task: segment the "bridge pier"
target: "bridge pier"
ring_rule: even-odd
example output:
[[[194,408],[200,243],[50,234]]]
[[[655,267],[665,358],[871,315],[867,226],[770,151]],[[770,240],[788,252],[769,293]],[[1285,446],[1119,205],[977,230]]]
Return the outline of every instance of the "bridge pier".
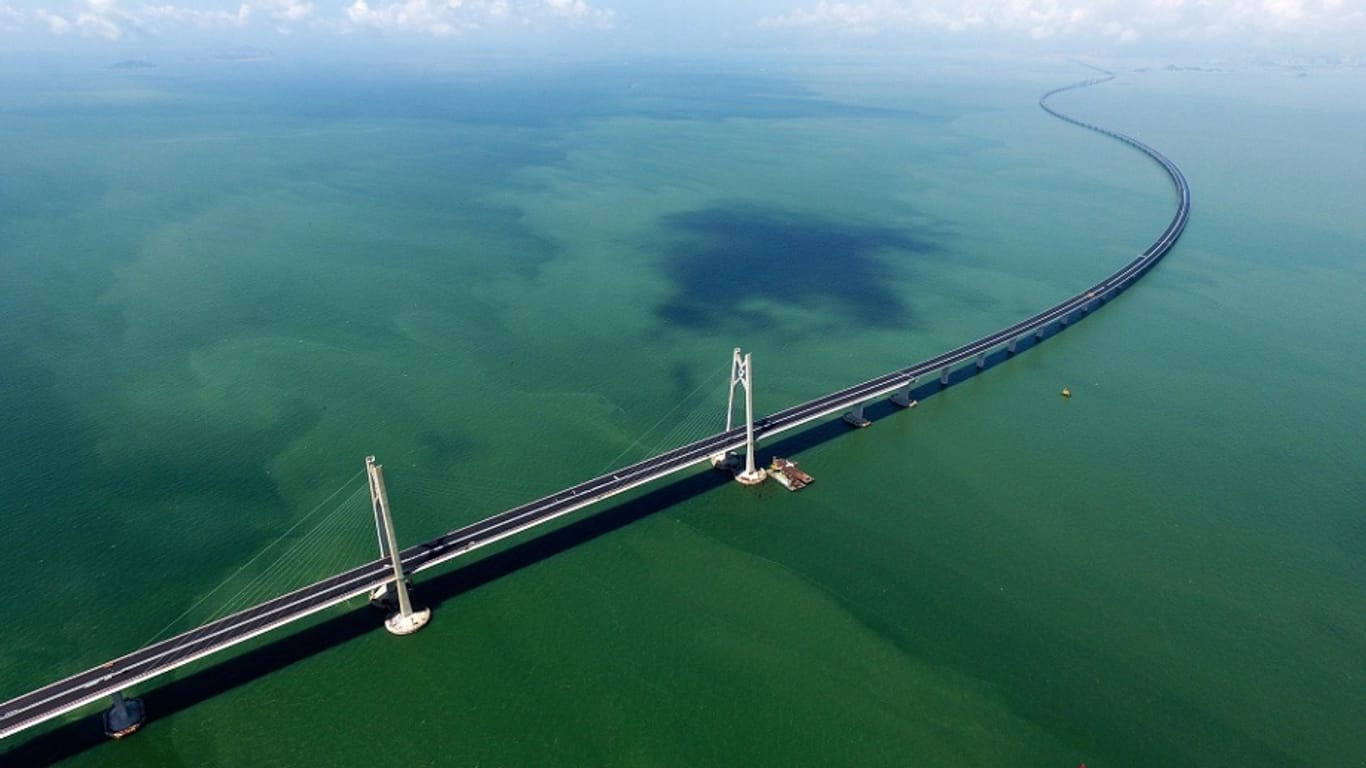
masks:
[[[975,363],[976,370],[983,370],[985,366],[986,353],[982,352],[977,355]]]
[[[387,556],[392,564],[394,576],[393,587],[397,597],[398,610],[386,618],[385,627],[393,635],[407,635],[416,632],[427,624],[431,615],[431,608],[414,609],[410,599],[406,577],[403,571],[401,558],[397,543],[380,465],[376,464],[374,456],[367,456],[366,463],[372,504],[377,520],[382,525],[382,535],[380,541],[381,557]]]
[[[858,428],[863,428],[871,425],[871,421],[864,416],[864,409],[865,403],[860,402],[842,416],[843,421],[851,426]]]
[[[1046,324],[1036,327],[1035,335],[1035,339],[1039,341],[1043,340],[1045,336],[1046,330]]]
[[[916,377],[911,377],[903,388],[896,391],[890,399],[896,405],[905,408],[915,407],[918,403],[911,397],[912,391],[912,386],[917,381]]]
[[[945,365],[942,370],[939,382],[941,387],[946,387],[949,383],[951,369],[951,365]]]
[[[1015,354],[1016,352],[1017,345],[1019,341],[1019,337],[1013,337],[1010,341],[1007,346],[1007,353],[1011,355]]]
[[[1060,326],[1065,327],[1069,324],[1070,320],[1070,313],[1064,313],[1059,319]]]
[[[122,738],[136,731],[144,724],[146,717],[145,707],[141,699],[125,699],[121,692],[114,692],[111,697],[113,706],[103,714],[104,733],[108,736],[115,739]]]
[[[713,454],[710,458],[710,462],[713,468],[719,471],[726,471],[734,473],[740,465],[740,456],[733,451],[729,451],[724,453]]]

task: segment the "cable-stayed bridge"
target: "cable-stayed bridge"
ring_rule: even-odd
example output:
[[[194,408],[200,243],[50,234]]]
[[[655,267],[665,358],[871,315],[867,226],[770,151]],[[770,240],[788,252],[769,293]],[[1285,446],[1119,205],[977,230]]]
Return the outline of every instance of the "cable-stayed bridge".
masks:
[[[705,462],[734,472],[740,482],[757,483],[765,476],[754,465],[756,442],[838,414],[851,424],[864,425],[863,406],[886,396],[902,407],[912,406],[911,392],[917,381],[938,379],[941,386],[949,384],[951,372],[965,364],[983,369],[988,354],[1002,350],[1009,356],[1030,335],[1042,340],[1049,329],[1065,325],[1096,309],[1151,270],[1176,243],[1188,221],[1191,204],[1190,188],[1178,167],[1158,151],[1136,139],[1063,114],[1048,104],[1048,98],[1063,91],[1100,84],[1113,78],[1107,75],[1049,91],[1040,98],[1040,107],[1057,118],[1128,144],[1158,163],[1170,177],[1177,195],[1177,208],[1168,225],[1148,247],[1109,276],[1074,295],[1013,324],[938,355],[757,419],[752,410],[752,361],[737,349],[732,356],[727,430],[666,451],[497,514],[415,546],[397,547],[381,468],[370,456],[366,469],[379,543],[380,558],[142,648],[103,664],[0,703],[0,739],[9,736],[106,697],[113,697],[113,707],[105,713],[106,730],[114,736],[130,732],[144,720],[141,702],[123,699],[122,692],[130,687],[360,595],[395,604],[385,626],[396,634],[407,634],[423,627],[431,613],[413,606],[406,586],[407,577],[642,485],[692,469]],[[732,426],[736,388],[743,388],[746,414],[741,425]],[[743,466],[736,457],[743,448]]]

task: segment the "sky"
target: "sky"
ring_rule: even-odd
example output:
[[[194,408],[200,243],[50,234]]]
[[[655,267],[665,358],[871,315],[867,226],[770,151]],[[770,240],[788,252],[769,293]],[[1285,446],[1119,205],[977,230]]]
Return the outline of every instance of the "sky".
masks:
[[[930,44],[968,47],[1010,45],[1024,48],[1127,53],[1153,49],[1219,55],[1240,51],[1361,58],[1366,52],[1366,0],[0,0],[0,52],[42,48],[128,50],[204,40],[281,51],[322,46],[355,48],[376,40],[441,42],[452,47],[528,43],[551,37],[586,47],[636,51],[766,47],[848,49]]]

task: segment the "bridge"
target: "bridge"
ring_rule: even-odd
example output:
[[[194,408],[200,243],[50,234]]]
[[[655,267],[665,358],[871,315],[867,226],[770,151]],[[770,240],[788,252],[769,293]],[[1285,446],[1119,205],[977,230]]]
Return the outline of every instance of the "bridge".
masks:
[[[984,368],[989,353],[1016,354],[1018,344],[1032,335],[1040,341],[1050,328],[1064,326],[1096,309],[1150,271],[1176,243],[1188,221],[1191,203],[1189,185],[1178,167],[1158,151],[1136,139],[1066,115],[1047,104],[1057,93],[1107,82],[1112,74],[1055,89],[1039,97],[1040,107],[1054,117],[1123,142],[1157,162],[1169,176],[1177,194],[1177,211],[1161,234],[1134,259],[1090,287],[1024,319],[938,355],[755,420],[752,408],[752,360],[737,349],[733,354],[726,430],[605,474],[458,529],[424,543],[398,550],[381,467],[369,456],[366,465],[381,557],[323,580],[0,703],[0,738],[7,737],[109,696],[114,704],[104,715],[106,732],[120,736],[137,728],[146,716],[138,699],[124,700],[123,690],[360,595],[394,604],[385,626],[396,635],[415,632],[429,620],[429,611],[414,608],[406,585],[407,577],[630,490],[709,461],[715,468],[735,470],[737,481],[758,483],[765,475],[754,466],[755,443],[838,413],[853,425],[864,427],[863,406],[884,397],[903,407],[913,406],[912,389],[917,382],[935,377],[945,387],[957,366]],[[732,425],[736,387],[743,387],[746,408],[743,426]],[[745,450],[742,469],[736,451]]]

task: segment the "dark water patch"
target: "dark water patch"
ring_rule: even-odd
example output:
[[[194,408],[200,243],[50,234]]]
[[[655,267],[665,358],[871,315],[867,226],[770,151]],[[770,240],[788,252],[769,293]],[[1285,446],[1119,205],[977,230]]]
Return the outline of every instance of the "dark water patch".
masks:
[[[6,463],[11,476],[20,480],[10,488],[18,491],[7,505],[10,531],[4,538],[0,551],[24,544],[34,532],[42,530],[41,520],[54,508],[61,508],[78,502],[82,485],[95,461],[96,432],[73,413],[57,392],[57,376],[36,360],[33,354],[12,344],[0,344],[0,427],[8,447]],[[21,481],[26,478],[60,478],[61,482],[36,484],[31,488]]]
[[[673,364],[670,373],[672,383],[673,399],[676,403],[691,395],[698,385],[689,365],[681,360]]]
[[[1072,636],[1075,627],[1048,624],[987,587],[973,586],[974,578],[956,563],[928,549],[903,554],[898,569],[880,568],[880,583],[893,585],[911,618],[894,624],[857,598],[841,601],[852,616],[908,655],[991,684],[1016,716],[1051,734],[1058,742],[1077,748],[1078,758],[1092,765],[1102,756],[1117,757],[1126,765],[1202,765],[1212,756],[1222,763],[1244,766],[1308,766],[1306,762],[1268,744],[1256,734],[1243,731],[1200,703],[1173,695],[1162,681],[1135,668],[1133,660],[1109,649],[1094,649]],[[835,580],[837,593],[858,596],[858,587],[821,567],[812,580]],[[866,547],[867,543],[838,543],[828,539],[821,544],[827,548]],[[755,548],[757,556],[774,557],[776,553],[763,546]],[[782,561],[793,565],[790,553]]]
[[[48,227],[53,219],[72,215],[94,207],[109,193],[111,185],[78,156],[60,156],[46,148],[40,157],[0,155],[0,162],[6,169],[0,178],[0,238],[12,234],[14,225],[22,221],[30,221]],[[32,131],[29,135],[42,135],[46,126],[30,125],[13,132],[20,136],[20,130]]]
[[[1332,647],[1344,658],[1349,659],[1366,660],[1366,633],[1355,627],[1350,625],[1340,616],[1321,611],[1315,614],[1308,622],[1313,633],[1319,641]],[[1360,663],[1366,664],[1365,660]]]
[[[411,459],[412,463],[422,466],[458,466],[458,461],[473,454],[479,444],[464,433],[445,427],[434,427],[420,432],[415,439],[417,454]]]
[[[323,408],[302,402],[280,407],[282,413],[267,426],[253,429],[234,424],[214,426],[183,419],[158,428],[158,441],[140,445],[134,457],[105,456],[100,470],[109,488],[121,483],[128,489],[121,494],[125,500],[145,495],[149,508],[164,505],[168,498],[202,498],[206,503],[227,508],[242,506],[248,508],[263,504],[275,509],[289,508],[267,471],[271,460],[280,450],[302,435],[310,434],[322,420]]]
[[[88,354],[91,349],[102,349],[114,345],[126,326],[118,310],[99,301],[114,279],[113,266],[131,246],[129,234],[114,227],[100,228],[101,221],[59,218],[41,225],[36,219],[10,228],[0,215],[0,249],[10,245],[10,238],[48,238],[53,230],[68,233],[60,250],[29,240],[0,257],[0,312],[8,332],[3,338],[12,339],[16,349],[33,352],[34,359],[66,353]],[[42,229],[43,235],[29,235]]]
[[[856,324],[867,326],[910,328],[912,309],[892,284],[903,279],[912,258],[939,251],[938,246],[926,236],[891,227],[830,219],[810,214],[746,205],[706,208],[667,216],[660,224],[665,233],[664,270],[674,284],[673,297],[655,311],[668,324],[695,329],[774,326],[773,314],[755,303],[770,303],[807,311],[831,311]]]
[[[561,246],[528,224],[525,210],[516,207],[483,203],[471,203],[445,196],[439,206],[431,208],[431,216],[442,219],[441,225],[449,235],[448,239],[403,255],[425,274],[439,274],[449,278],[449,289],[465,289],[472,276],[496,277],[507,272],[527,280],[536,277],[543,265],[563,254]],[[445,300],[438,297],[437,307]]]

